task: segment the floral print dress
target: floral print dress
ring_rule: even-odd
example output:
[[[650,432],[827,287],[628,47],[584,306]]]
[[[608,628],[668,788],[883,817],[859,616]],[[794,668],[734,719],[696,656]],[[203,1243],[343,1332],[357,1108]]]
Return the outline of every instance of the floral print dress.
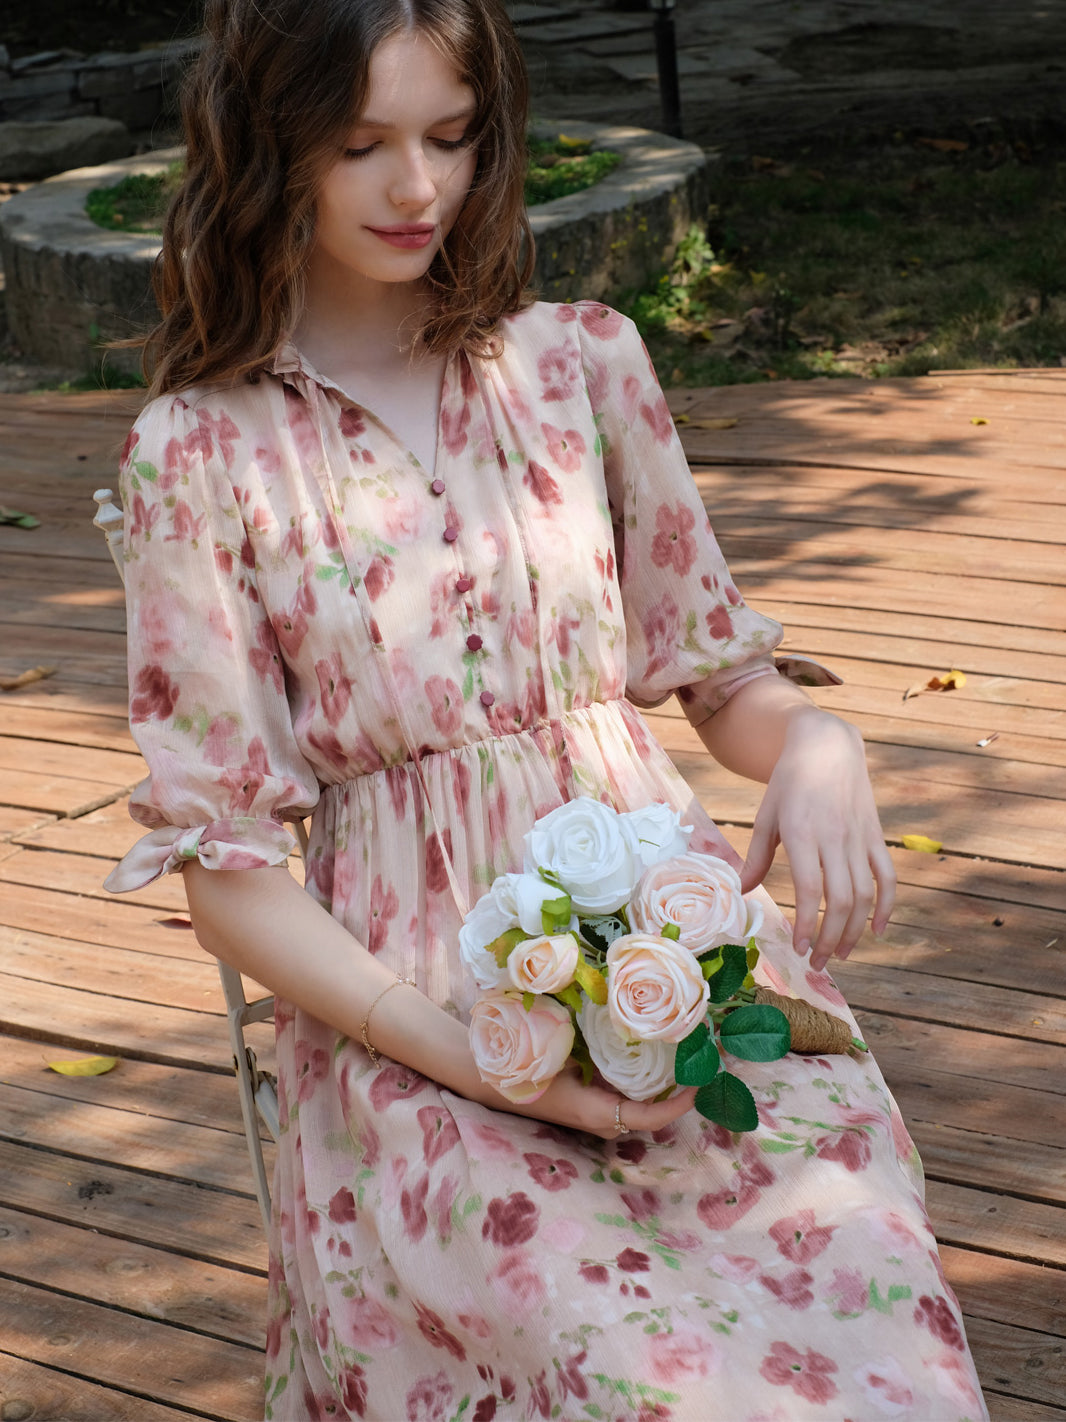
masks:
[[[108,881],[121,892],[193,858],[221,870],[281,864],[294,845],[286,822],[313,813],[306,886],[370,951],[459,1017],[473,1000],[456,951],[461,912],[521,859],[521,839],[536,817],[575,795],[601,797],[622,810],[664,800],[694,826],[693,847],[737,860],[635,710],[676,692],[696,723],[751,678],[771,674],[780,628],[744,605],[719,555],[651,366],[631,324],[600,304],[537,305],[506,321],[498,358],[453,357],[444,375],[435,469],[424,469],[389,429],[287,347],[259,381],[162,397],[144,410],[123,455],[132,722],[151,774],[135,794],[133,815],[150,830]],[[282,1129],[274,1188],[265,1412],[268,1418],[441,1422],[555,1418],[634,1422],[791,1422],[795,1419],[979,1419],[987,1415],[922,1202],[920,1163],[873,1060],[789,1058],[743,1069],[759,1103],[760,1129],[736,1138],[693,1113],[653,1136],[633,1133],[611,1143],[469,1103],[395,1062],[375,1070],[362,1046],[280,1000],[275,1014]],[[846,1012],[831,980],[793,955],[786,923],[767,899],[763,973],[773,984]]]

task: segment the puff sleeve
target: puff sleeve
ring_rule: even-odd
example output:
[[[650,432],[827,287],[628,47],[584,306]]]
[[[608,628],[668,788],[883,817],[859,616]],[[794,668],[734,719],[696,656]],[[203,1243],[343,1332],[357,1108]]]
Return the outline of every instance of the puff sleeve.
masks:
[[[294,736],[281,654],[255,582],[255,560],[241,510],[237,486],[255,460],[232,415],[224,409],[199,406],[188,396],[167,396],[149,404],[130,434],[119,471],[125,519],[124,556],[127,607],[131,729],[150,772],[131,797],[131,815],[149,830],[110,875],[105,886],[115,893],[137,888],[195,858],[210,868],[233,870],[283,863],[296,842],[284,823],[310,813],[320,793],[315,774],[302,755]]]
[[[633,323],[600,304],[576,303],[585,374],[602,450],[625,618],[627,645],[627,697],[639,706],[656,706],[676,691],[690,721],[697,725],[715,712],[748,680],[777,673],[772,653],[783,636],[781,625],[748,607],[733,582],[713,534],[651,362]]]

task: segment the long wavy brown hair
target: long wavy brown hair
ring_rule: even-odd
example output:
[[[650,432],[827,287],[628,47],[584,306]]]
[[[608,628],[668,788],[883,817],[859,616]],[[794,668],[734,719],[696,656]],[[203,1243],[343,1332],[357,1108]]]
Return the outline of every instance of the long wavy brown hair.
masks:
[[[526,305],[534,250],[523,200],[528,92],[523,58],[501,0],[207,0],[205,20],[206,44],[186,79],[181,107],[187,150],[184,180],[168,211],[153,281],[162,320],[143,342],[150,397],[209,380],[233,380],[262,370],[291,332],[302,307],[304,268],[314,240],[316,195],[325,172],[336,161],[367,94],[370,58],[378,45],[397,31],[414,29],[430,37],[476,96],[477,113],[470,135],[477,146],[476,172],[464,206],[429,271],[430,306],[418,337],[432,353],[491,352],[497,322]]]

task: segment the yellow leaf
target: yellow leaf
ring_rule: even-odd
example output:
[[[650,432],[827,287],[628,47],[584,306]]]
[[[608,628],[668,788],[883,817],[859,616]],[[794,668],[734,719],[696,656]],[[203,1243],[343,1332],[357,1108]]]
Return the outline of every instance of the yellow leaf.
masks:
[[[687,420],[692,428],[708,430],[722,430],[732,428],[738,424],[738,419],[734,417],[719,417],[719,418]]]
[[[52,1061],[47,1063],[48,1067],[60,1074],[72,1077],[95,1076],[110,1072],[118,1063],[119,1059],[114,1057],[98,1056],[83,1059]]]
[[[901,842],[904,848],[913,851],[934,854],[939,853],[943,847],[941,842],[920,834],[906,834],[901,837]]]
[[[966,675],[957,669],[951,669],[945,674],[933,676],[927,684],[927,689],[936,691],[941,690],[960,689],[966,685]]]
[[[979,426],[986,425],[989,423],[988,419],[981,417],[972,417],[970,421],[972,425]]]

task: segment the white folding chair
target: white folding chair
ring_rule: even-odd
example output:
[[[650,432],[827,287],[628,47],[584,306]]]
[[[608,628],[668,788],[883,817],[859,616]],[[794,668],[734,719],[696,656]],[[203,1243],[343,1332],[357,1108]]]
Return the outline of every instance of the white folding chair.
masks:
[[[247,1024],[272,1019],[275,999],[269,995],[248,1002],[241,974],[230,966],[217,961],[227,1012],[227,1021],[244,1127],[257,1198],[265,1226],[269,1225],[271,1206],[269,1187],[259,1130],[260,1119],[275,1141],[278,1136],[278,1106],[275,1080],[271,1074],[259,1068],[254,1051],[245,1040],[244,1029]],[[120,577],[124,582],[124,569],[122,557],[123,512],[115,503],[111,489],[100,489],[93,495],[98,507],[93,523],[103,532]],[[302,854],[307,847],[307,833],[302,821],[292,825]]]

